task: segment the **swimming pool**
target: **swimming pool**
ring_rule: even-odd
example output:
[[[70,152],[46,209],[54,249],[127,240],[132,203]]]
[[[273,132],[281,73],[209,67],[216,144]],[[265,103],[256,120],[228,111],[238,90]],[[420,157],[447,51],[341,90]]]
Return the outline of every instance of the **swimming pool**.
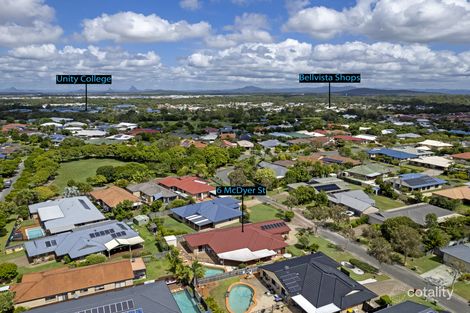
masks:
[[[242,313],[249,312],[252,305],[254,305],[254,289],[247,284],[241,283],[236,283],[230,287],[228,291],[229,292],[228,296],[226,300],[226,305],[230,312],[235,313]]]
[[[197,306],[196,302],[192,297],[187,290],[183,290],[172,294],[179,308],[180,308],[181,312],[188,313],[201,313]]]
[[[219,268],[211,267],[207,266],[203,266],[204,270],[204,277],[209,277],[221,274],[225,272],[223,269]]]
[[[25,230],[28,240],[30,240],[42,237],[45,235],[43,229],[39,227],[35,227],[37,228],[30,228]]]

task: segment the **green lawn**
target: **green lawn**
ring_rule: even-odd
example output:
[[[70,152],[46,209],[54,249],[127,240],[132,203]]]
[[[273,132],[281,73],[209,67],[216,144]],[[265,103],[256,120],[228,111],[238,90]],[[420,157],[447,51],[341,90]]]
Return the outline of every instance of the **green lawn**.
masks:
[[[173,218],[169,216],[164,216],[166,217],[163,217],[164,224],[163,224],[165,228],[173,230],[179,232],[191,233],[195,232],[195,230],[187,225],[178,221]]]
[[[322,252],[333,259],[338,262],[348,261],[355,256],[343,250],[339,247],[336,247],[331,243],[327,240],[321,237],[315,236],[310,236],[310,243],[316,243],[319,247],[318,251]],[[355,280],[360,281],[372,278],[381,281],[389,279],[389,277],[383,274],[379,275],[375,275],[370,273],[365,273],[362,275],[358,275],[348,270],[351,278]],[[287,249],[288,253],[290,253],[296,256],[304,255],[303,251],[295,246],[289,246]]]
[[[37,272],[43,271],[56,269],[58,268],[65,267],[66,265],[60,262],[52,261],[45,264],[23,267],[18,267],[18,272],[19,274],[23,274]]]
[[[171,274],[168,270],[169,266],[169,262],[166,258],[162,258],[157,260],[146,263],[147,271],[147,279],[157,279],[166,276]]]
[[[470,301],[470,282],[465,282],[459,281],[455,283],[454,287],[454,291],[455,293],[469,301]]]
[[[421,298],[415,296],[409,297],[406,291],[403,293],[399,294],[391,297],[391,298],[393,304],[398,304],[409,300],[432,308],[436,311],[440,311],[444,310],[443,308],[438,305],[435,305]]]
[[[258,222],[276,219],[278,219],[277,215],[279,211],[279,210],[269,205],[263,204],[258,204],[248,209],[250,214],[250,221],[253,222]]]
[[[2,254],[5,250],[6,243],[10,234],[13,229],[16,222],[16,218],[8,222],[6,226],[5,227],[5,235],[1,237],[0,238],[0,251]]]
[[[70,162],[62,163],[58,171],[58,173],[53,183],[59,188],[60,192],[63,192],[63,190],[66,186],[68,181],[72,179],[78,181],[85,182],[87,178],[96,175],[96,171],[99,167],[108,165],[117,166],[125,164],[123,162],[112,159],[87,159],[83,160],[75,161]]]
[[[151,253],[149,254],[154,255],[159,252],[157,248],[156,243],[155,236],[144,226],[139,226],[133,225],[133,227],[139,234],[144,240],[144,247],[142,252]]]
[[[376,203],[376,207],[381,210],[388,210],[404,206],[405,205],[402,201],[398,200],[394,200],[380,195],[372,195],[371,197]]]
[[[225,305],[225,295],[228,289],[232,284],[240,281],[240,277],[234,277],[218,281],[216,287],[210,290],[210,296],[214,298],[218,304],[220,308],[224,310],[225,312],[229,312],[228,311]]]
[[[462,204],[458,206],[455,211],[460,214],[465,215],[466,215],[470,214],[470,206],[465,204]]]
[[[424,273],[437,267],[443,263],[439,263],[439,259],[437,256],[433,255],[428,255],[418,258],[408,258],[407,263],[407,267],[411,269],[416,268],[413,270],[419,274],[420,274]]]

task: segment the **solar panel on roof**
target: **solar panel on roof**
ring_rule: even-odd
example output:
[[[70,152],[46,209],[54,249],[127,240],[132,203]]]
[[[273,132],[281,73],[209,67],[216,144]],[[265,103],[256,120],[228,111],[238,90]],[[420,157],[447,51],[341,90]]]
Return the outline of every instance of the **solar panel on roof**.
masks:
[[[50,241],[46,241],[45,243],[46,247],[51,247],[51,245]]]
[[[121,311],[122,311],[122,303],[117,303],[116,306],[118,312]]]
[[[110,306],[111,312],[111,313],[115,313],[116,311],[116,306],[117,305],[113,304]]]
[[[103,231],[101,231],[99,232],[100,236],[104,236],[105,234],[105,232]]]
[[[57,244],[56,240],[51,240],[51,244],[54,246],[58,245]]]
[[[78,200],[82,206],[86,209],[91,210],[91,209],[88,205],[83,199],[80,199]]]
[[[110,313],[110,307],[109,306],[105,306],[104,309],[105,313]]]
[[[98,313],[104,313],[104,307],[99,307],[98,309]]]
[[[112,233],[111,236],[113,239],[117,237],[116,233]]]
[[[110,229],[110,233],[114,233],[116,231],[114,229]]]
[[[320,192],[322,191],[326,191],[324,192],[331,191],[339,190],[342,189],[335,184],[330,184],[326,185],[322,185],[313,187],[318,191]]]
[[[97,308],[93,308],[92,311],[92,313],[98,313],[98,309]]]
[[[127,230],[127,228],[125,227],[126,226],[120,223],[116,224],[123,230]]]
[[[89,234],[90,238],[95,238],[95,237],[94,233],[91,233]]]
[[[134,308],[134,304],[133,300],[128,300],[127,303],[129,308]]]
[[[128,307],[127,302],[122,302],[122,309],[124,310],[128,310]]]
[[[110,234],[110,230],[108,228],[106,231],[105,229],[105,234]]]

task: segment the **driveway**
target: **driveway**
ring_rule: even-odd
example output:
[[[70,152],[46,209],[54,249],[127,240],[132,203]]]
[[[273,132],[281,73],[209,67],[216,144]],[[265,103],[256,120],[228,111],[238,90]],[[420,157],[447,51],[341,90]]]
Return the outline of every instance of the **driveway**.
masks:
[[[0,201],[4,201],[5,197],[9,194],[12,189],[14,184],[17,180],[21,174],[24,169],[24,165],[23,161],[19,164],[17,172],[13,177],[9,178],[10,179],[12,183],[10,187],[8,188],[6,188],[1,191],[0,192]]]
[[[233,171],[234,169],[234,167],[225,167],[227,168],[222,168],[217,170],[215,176],[220,180],[226,185],[230,185],[230,180],[228,177],[229,173]]]

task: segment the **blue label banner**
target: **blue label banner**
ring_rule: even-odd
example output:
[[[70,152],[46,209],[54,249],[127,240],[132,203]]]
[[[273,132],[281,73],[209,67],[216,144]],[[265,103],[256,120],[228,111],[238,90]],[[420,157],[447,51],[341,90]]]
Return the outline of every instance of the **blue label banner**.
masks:
[[[220,186],[216,187],[216,195],[230,195],[234,196],[247,195],[247,196],[252,195],[266,195],[267,193],[266,187],[262,186]]]
[[[336,73],[338,74],[299,74],[299,83],[361,83],[361,74],[352,74],[350,73],[346,74],[342,74]]]

